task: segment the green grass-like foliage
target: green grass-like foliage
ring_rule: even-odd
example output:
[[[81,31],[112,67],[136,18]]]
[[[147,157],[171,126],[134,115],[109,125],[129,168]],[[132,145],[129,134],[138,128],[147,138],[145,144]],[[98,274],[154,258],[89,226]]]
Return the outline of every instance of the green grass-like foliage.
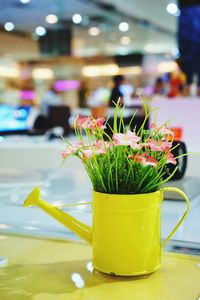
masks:
[[[114,194],[137,194],[154,192],[160,189],[162,185],[170,179],[176,171],[177,167],[172,174],[168,174],[168,163],[176,164],[176,161],[171,152],[172,150],[173,132],[168,128],[166,123],[158,127],[155,123],[150,130],[144,130],[144,126],[149,116],[145,107],[146,116],[142,125],[137,132],[130,132],[131,123],[126,127],[122,116],[125,108],[120,106],[120,104],[116,104],[114,115],[114,121],[113,128],[109,128],[112,132],[112,136],[108,136],[105,131],[105,127],[108,126],[107,121],[101,118],[95,119],[91,116],[87,118],[77,116],[74,127],[77,140],[77,144],[73,145],[66,141],[66,149],[62,154],[64,161],[71,155],[77,156],[83,163],[91,181],[94,190],[98,192]]]

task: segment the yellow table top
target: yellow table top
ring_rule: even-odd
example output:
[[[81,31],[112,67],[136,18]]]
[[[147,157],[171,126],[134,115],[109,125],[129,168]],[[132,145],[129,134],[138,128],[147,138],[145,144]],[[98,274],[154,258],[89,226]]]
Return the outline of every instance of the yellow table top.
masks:
[[[92,269],[91,259],[92,255],[91,246],[84,244],[62,241],[45,240],[26,237],[8,236],[0,235],[0,256],[7,258],[8,262],[7,266],[0,268],[0,300],[55,300],[109,300],[113,299],[118,300],[185,300],[196,300],[200,295],[200,270],[197,266],[200,262],[200,257],[189,256],[180,254],[165,253],[162,258],[162,266],[160,270],[148,277],[140,279],[132,277],[127,278],[121,277],[113,277],[98,272]]]

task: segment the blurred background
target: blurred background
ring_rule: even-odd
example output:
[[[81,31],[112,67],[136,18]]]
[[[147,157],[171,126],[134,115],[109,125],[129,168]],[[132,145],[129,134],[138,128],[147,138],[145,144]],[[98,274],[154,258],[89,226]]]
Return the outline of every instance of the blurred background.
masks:
[[[42,187],[42,195],[52,202],[62,204],[67,202],[86,201],[91,197],[91,187],[84,169],[76,159],[70,159],[66,164],[66,169],[61,167],[61,151],[65,148],[60,136],[67,136],[72,143],[75,139],[73,128],[74,119],[77,114],[85,116],[104,117],[110,116],[111,124],[113,113],[113,101],[121,100],[126,106],[124,117],[127,124],[136,111],[133,127],[141,125],[145,117],[140,94],[150,110],[158,107],[157,120],[160,124],[168,120],[175,135],[175,142],[181,144],[180,153],[190,152],[189,158],[179,159],[179,171],[174,184],[183,188],[194,202],[193,209],[183,228],[176,234],[177,239],[200,243],[200,231],[197,226],[199,215],[199,175],[200,121],[200,4],[198,0],[139,0],[1,0],[0,21],[0,181],[1,191],[0,230],[39,233],[52,234],[55,230],[64,236],[63,229],[47,216],[37,211],[37,217],[31,210],[23,212],[22,202],[36,184]],[[166,201],[164,213],[164,236],[169,232],[171,224],[175,223],[184,207],[183,203]],[[152,116],[146,124],[147,129],[153,121]]]
[[[138,93],[151,103],[158,98],[163,110],[170,109],[173,119],[174,108],[166,108],[174,102],[181,100],[177,105],[183,110],[182,121],[187,117],[183,114],[190,109],[196,110],[196,101],[200,94],[200,43],[199,39],[200,25],[200,7],[198,1],[179,0],[179,2],[167,0],[163,1],[153,0],[147,2],[143,0],[139,1],[131,0],[122,1],[116,0],[42,0],[1,0],[0,27],[0,134],[18,133],[41,134],[56,126],[61,126],[66,134],[70,134],[73,114],[88,114],[88,109],[96,116],[108,113],[105,107],[113,107],[112,101],[117,101],[119,96],[127,107],[139,107]],[[184,133],[183,126],[175,113],[174,126],[178,128],[178,135],[186,135],[186,140],[191,133],[187,127]]]

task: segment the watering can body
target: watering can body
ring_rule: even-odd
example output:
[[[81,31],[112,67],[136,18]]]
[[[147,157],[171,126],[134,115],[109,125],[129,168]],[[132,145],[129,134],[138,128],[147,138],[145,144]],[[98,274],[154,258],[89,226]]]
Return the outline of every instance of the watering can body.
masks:
[[[59,209],[54,207],[40,198],[38,187],[31,193],[25,202],[24,206],[34,205],[38,206],[61,223],[87,241],[92,244],[93,252],[93,266],[99,271],[113,275],[130,276],[142,275],[151,273],[159,269],[160,265],[162,248],[167,242],[184,220],[189,210],[189,201],[186,195],[180,189],[167,187],[162,190],[146,194],[130,194],[126,195],[99,193],[94,191],[92,205],[93,217],[92,228],[86,225]],[[187,208],[181,219],[161,245],[161,208],[164,190],[177,192],[184,198],[187,204]]]
[[[160,238],[161,240],[161,206],[162,196],[160,192],[145,194],[129,195],[103,194],[94,192],[93,197],[93,237],[92,241],[93,249],[93,264],[96,269],[106,273],[125,276],[140,275],[151,273],[155,271],[160,267],[161,249]]]

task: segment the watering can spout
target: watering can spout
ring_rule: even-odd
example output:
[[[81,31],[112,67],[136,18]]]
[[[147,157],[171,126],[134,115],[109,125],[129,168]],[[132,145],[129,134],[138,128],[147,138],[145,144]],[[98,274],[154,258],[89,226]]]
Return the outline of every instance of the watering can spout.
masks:
[[[25,201],[23,205],[24,207],[33,206],[37,206],[54,218],[59,222],[72,231],[85,240],[90,243],[92,242],[92,231],[91,227],[79,221],[73,217],[45,201],[40,198],[40,191],[39,187],[35,187],[31,193],[29,195]]]

